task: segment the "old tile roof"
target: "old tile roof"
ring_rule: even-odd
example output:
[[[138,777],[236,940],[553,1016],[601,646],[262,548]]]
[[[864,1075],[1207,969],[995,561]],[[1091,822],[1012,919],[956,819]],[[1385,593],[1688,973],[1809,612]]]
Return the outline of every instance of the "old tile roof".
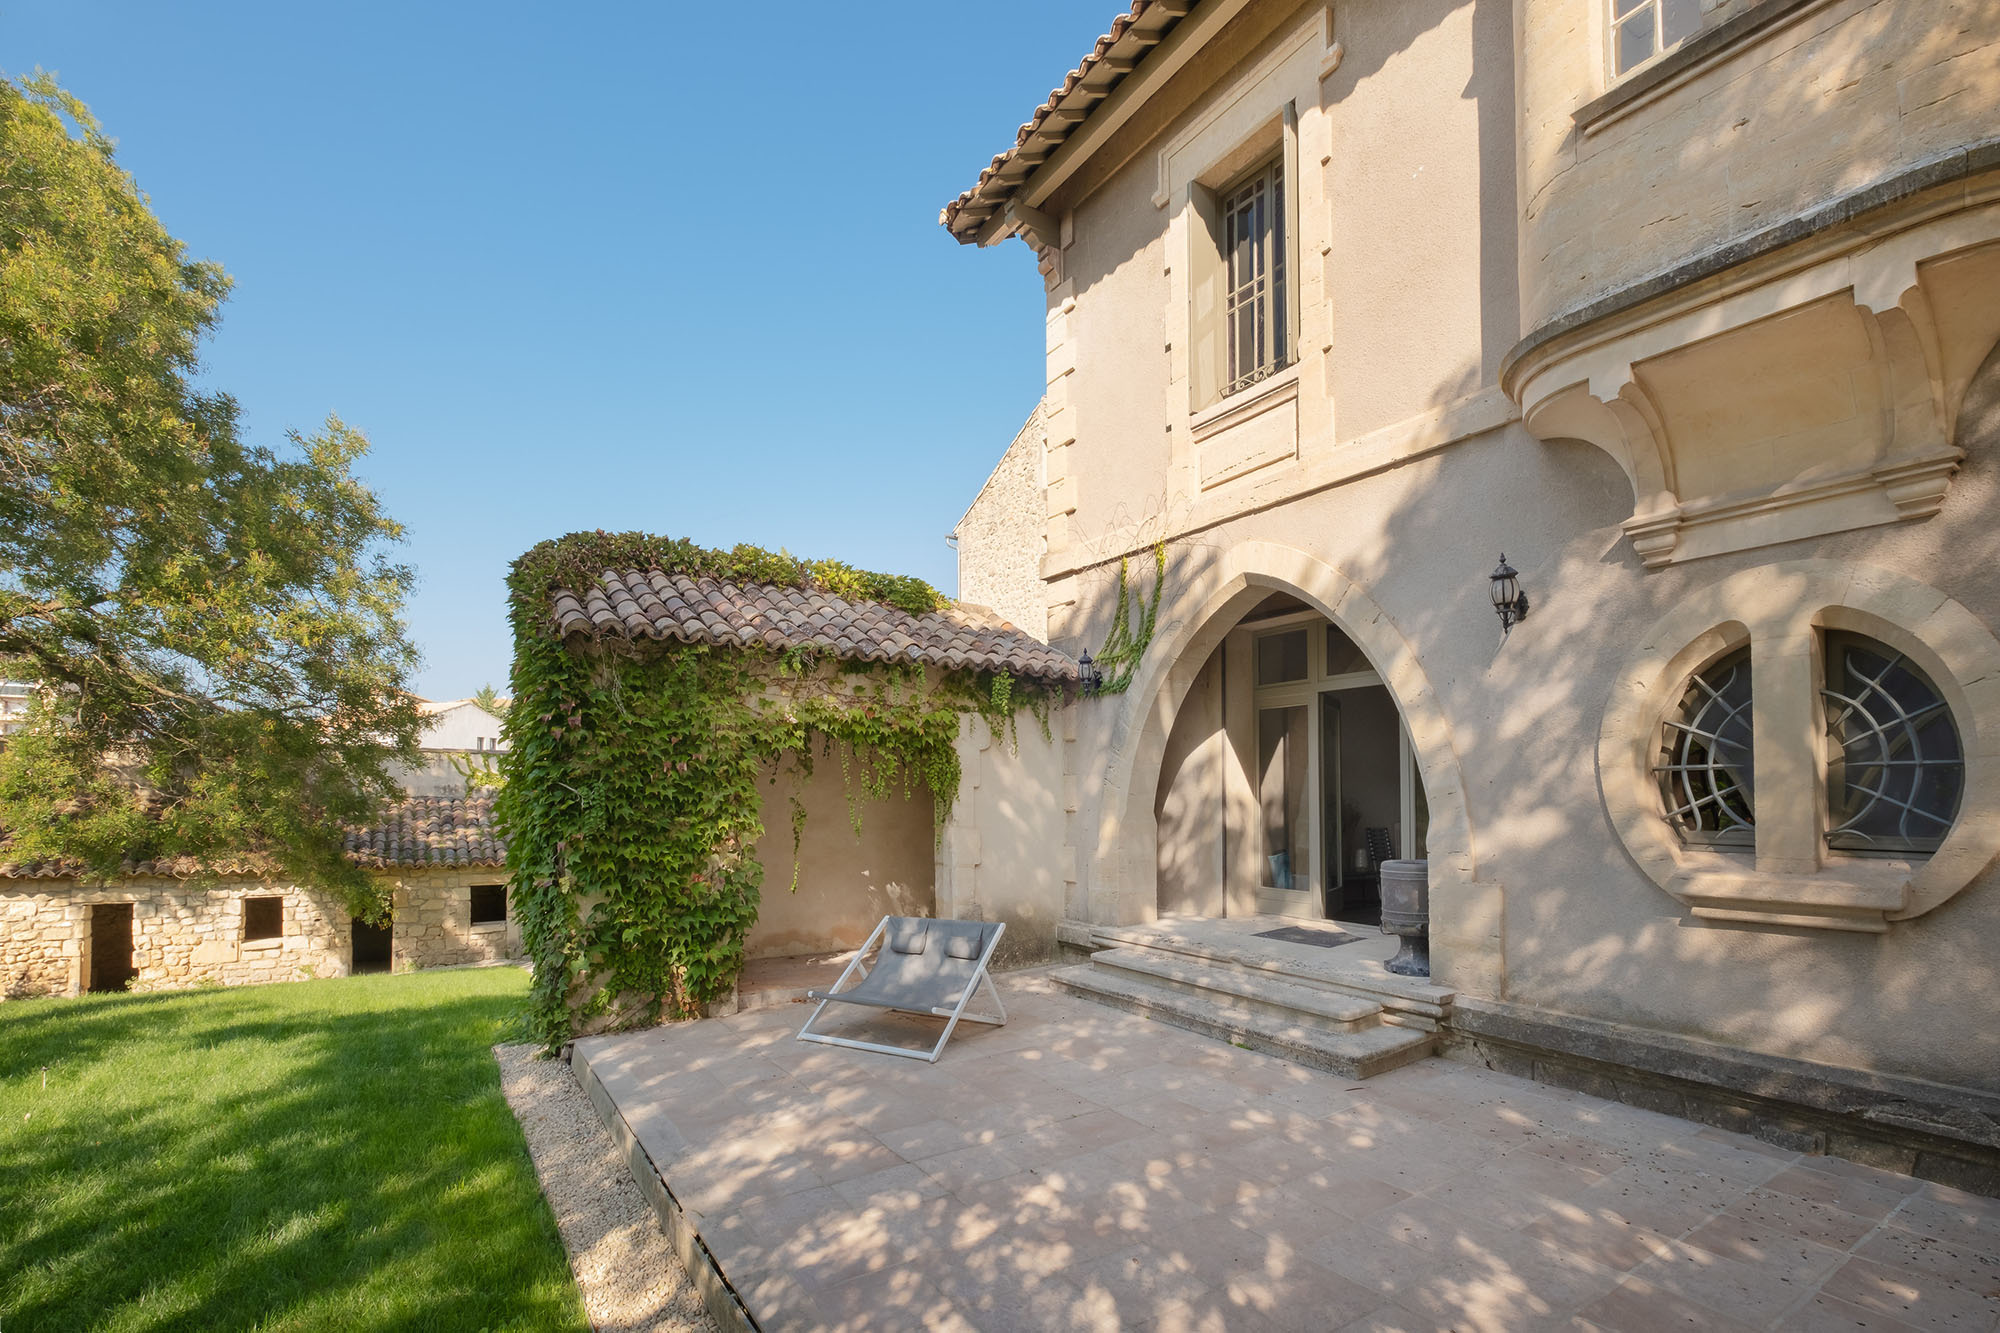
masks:
[[[917,663],[950,668],[999,672],[1056,683],[1077,679],[1077,662],[983,609],[962,605],[917,615],[877,602],[851,602],[826,592],[765,584],[742,584],[652,570],[608,570],[583,594],[559,587],[552,595],[557,634],[677,641],[774,650],[810,647],[850,660]]]
[[[488,866],[503,865],[507,847],[493,819],[492,796],[464,798],[411,797],[385,810],[377,824],[348,833],[344,850],[350,858],[369,868]]]
[[[991,160],[974,185],[942,208],[939,221],[961,242],[975,241],[978,228],[1004,207],[1013,193],[1068,137],[1166,35],[1193,7],[1195,0],[1132,0],[1129,11],[1116,16],[1110,27],[1017,132],[1015,144]]]
[[[493,820],[493,798],[485,796],[473,798],[409,797],[385,810],[377,824],[347,833],[343,850],[351,860],[369,869],[476,867],[504,865],[506,845]],[[204,862],[187,857],[128,862],[121,868],[123,875],[181,878],[272,874],[277,868],[267,857],[250,856],[219,862]],[[17,862],[0,859],[0,879],[60,879],[75,877],[82,868],[74,863],[58,861]],[[0,840],[0,857],[4,857],[4,840]]]

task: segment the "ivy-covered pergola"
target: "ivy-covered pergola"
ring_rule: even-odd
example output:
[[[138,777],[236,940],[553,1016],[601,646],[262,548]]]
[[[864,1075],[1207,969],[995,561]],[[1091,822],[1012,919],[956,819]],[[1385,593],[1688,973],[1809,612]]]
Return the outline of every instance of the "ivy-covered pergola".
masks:
[[[809,777],[816,761],[838,761],[857,817],[862,799],[927,786],[941,826],[959,791],[957,739],[963,718],[976,715],[997,736],[1011,734],[1023,709],[1045,728],[1049,705],[1077,684],[1077,662],[988,613],[955,604],[924,582],[742,546],[724,552],[657,535],[589,532],[540,543],[514,563],[508,583],[514,644],[507,781],[497,803],[525,946],[535,966],[531,1019],[537,1038],[554,1045],[572,1034],[689,1015],[730,992],[767,876],[753,852],[765,828],[760,778],[782,763]],[[805,811],[795,800],[790,811],[795,852]]]

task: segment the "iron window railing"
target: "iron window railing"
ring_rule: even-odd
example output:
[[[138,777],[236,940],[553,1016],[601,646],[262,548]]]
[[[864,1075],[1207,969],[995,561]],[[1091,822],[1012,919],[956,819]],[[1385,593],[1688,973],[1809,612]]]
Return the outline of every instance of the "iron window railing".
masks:
[[[1754,843],[1754,770],[1752,740],[1750,651],[1745,647],[1715,661],[1691,678],[1676,711],[1664,721],[1661,755],[1653,770],[1659,783],[1667,819],[1687,842],[1722,847],[1751,847]]]
[[[1828,635],[1827,684],[1823,690],[1828,742],[1827,796],[1829,812],[1828,845],[1833,849],[1894,854],[1931,851],[1937,847],[1956,819],[1964,784],[1964,760],[1961,739],[1943,697],[1927,677],[1903,655],[1881,643],[1854,635]]]

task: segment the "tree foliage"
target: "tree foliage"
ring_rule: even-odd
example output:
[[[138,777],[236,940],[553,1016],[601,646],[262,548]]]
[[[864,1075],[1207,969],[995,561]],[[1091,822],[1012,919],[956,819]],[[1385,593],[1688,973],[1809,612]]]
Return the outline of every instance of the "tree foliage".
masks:
[[[230,281],[215,263],[191,259],[113,158],[113,147],[82,104],[39,75],[0,84],[0,651],[44,686],[30,734],[0,754],[0,820],[13,858],[68,857],[108,875],[124,857],[267,855],[292,874],[344,888],[364,915],[380,912],[368,882],[341,857],[341,832],[393,792],[389,761],[413,755],[420,717],[406,687],[417,660],[400,614],[413,575],[385,553],[402,532],[352,470],[368,442],[336,418],[279,452],[241,439],[235,401],[200,384],[199,343],[214,327]]]

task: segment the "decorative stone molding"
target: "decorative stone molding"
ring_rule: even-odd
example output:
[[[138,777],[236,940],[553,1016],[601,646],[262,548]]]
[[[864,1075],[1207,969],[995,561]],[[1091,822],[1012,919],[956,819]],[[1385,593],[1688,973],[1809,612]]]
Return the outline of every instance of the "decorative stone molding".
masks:
[[[1205,491],[1269,465],[1296,460],[1298,452],[1298,416],[1299,376],[1296,364],[1264,384],[1227,399],[1192,419],[1190,435],[1198,454],[1200,488]]]
[[[1638,867],[1700,919],[1884,933],[1892,922],[1928,913],[1964,888],[2000,854],[2000,642],[1966,608],[1927,585],[1886,569],[1811,559],[1748,569],[1689,595],[1650,630],[1620,676],[1601,725],[1598,752],[1600,785],[1610,820]],[[1874,637],[1911,658],[1943,693],[1959,731],[1965,754],[1965,786],[1957,821],[1941,846],[1925,860],[1863,858],[1828,851],[1823,835],[1823,759],[1816,742],[1825,730],[1816,686],[1820,633],[1842,629]],[[1755,857],[1687,846],[1665,820],[1652,767],[1663,719],[1689,677],[1706,663],[1747,643],[1751,649],[1757,776]]]
[[[1940,185],[1743,261],[1526,344],[1502,375],[1528,429],[1540,439],[1576,438],[1598,446],[1618,462],[1633,487],[1635,506],[1623,530],[1648,568],[1881,524],[1922,520],[1938,512],[1964,454],[1956,439],[1960,404],[1974,372],[2000,338],[2000,173]]]

